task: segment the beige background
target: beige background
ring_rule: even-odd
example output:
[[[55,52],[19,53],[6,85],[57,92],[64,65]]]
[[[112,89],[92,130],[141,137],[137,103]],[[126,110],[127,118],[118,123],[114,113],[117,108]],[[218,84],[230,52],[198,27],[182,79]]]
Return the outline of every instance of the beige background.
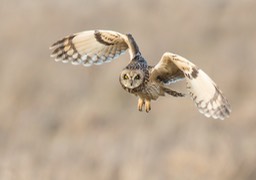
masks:
[[[256,50],[256,0],[194,0],[190,1],[158,0],[131,0],[127,1],[111,0],[80,0],[36,1],[0,0],[0,151],[0,180],[7,180],[95,180],[165,180],[169,179],[180,180],[216,179],[221,180],[256,180],[256,86],[255,80]],[[48,48],[53,42],[64,36],[77,32],[92,29],[108,29],[126,33],[132,33],[149,64],[156,64],[165,51],[175,52],[190,59],[213,78],[228,98],[232,106],[232,116],[224,121],[208,119],[199,113],[189,98],[177,99],[173,97],[161,98],[152,104],[152,110],[149,114],[137,112],[137,98],[123,91],[118,81],[118,76],[122,68],[127,64],[129,56],[125,55],[109,64],[87,68],[54,62],[49,56],[50,52]]]

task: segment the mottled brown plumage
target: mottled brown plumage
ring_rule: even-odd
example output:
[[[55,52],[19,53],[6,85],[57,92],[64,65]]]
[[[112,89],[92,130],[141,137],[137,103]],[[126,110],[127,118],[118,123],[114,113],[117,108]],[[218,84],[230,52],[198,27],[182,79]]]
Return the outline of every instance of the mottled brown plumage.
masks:
[[[170,89],[169,90],[168,84],[181,80],[186,79],[188,93],[201,113],[208,117],[212,117],[216,119],[223,119],[229,116],[230,112],[231,112],[229,103],[215,83],[211,79],[210,77],[195,65],[188,60],[178,55],[172,53],[166,52],[155,66],[149,66],[146,61],[142,56],[137,44],[131,34],[123,34],[114,31],[98,30],[86,31],[69,36],[66,37],[58,41],[51,46],[53,50],[52,55],[57,61],[70,62],[76,65],[81,64],[85,66],[98,65],[111,61],[121,55],[127,50],[129,50],[130,58],[129,64],[124,68],[120,74],[119,80],[121,85],[126,91],[139,97],[138,102],[138,110],[142,111],[144,105],[147,113],[151,110],[151,100],[155,100],[160,96],[167,94],[177,97],[182,97],[185,95]]]

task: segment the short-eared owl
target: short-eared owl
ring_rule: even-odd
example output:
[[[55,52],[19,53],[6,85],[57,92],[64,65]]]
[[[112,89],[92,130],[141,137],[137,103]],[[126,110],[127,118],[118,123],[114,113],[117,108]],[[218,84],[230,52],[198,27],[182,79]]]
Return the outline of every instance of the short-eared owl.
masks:
[[[179,80],[186,79],[188,93],[201,113],[208,117],[212,117],[216,119],[223,119],[229,116],[231,111],[230,106],[227,100],[223,95],[221,91],[211,78],[203,71],[184,57],[168,52],[164,53],[159,62],[154,66],[148,65],[146,60],[142,56],[137,44],[131,34],[122,34],[117,32],[104,30],[92,30],[78,33],[68,36],[56,42],[49,48],[54,50],[51,55],[57,61],[61,61],[65,63],[71,62],[72,64],[77,65],[81,64],[85,66],[98,65],[111,61],[129,50],[130,60],[128,65],[121,72],[119,79],[121,86],[127,91],[138,96],[138,110],[142,111],[144,105],[146,112],[149,112],[151,108],[150,100],[155,100],[160,96],[167,94],[177,97],[182,97],[184,94],[172,90],[167,86],[171,83],[175,83]]]

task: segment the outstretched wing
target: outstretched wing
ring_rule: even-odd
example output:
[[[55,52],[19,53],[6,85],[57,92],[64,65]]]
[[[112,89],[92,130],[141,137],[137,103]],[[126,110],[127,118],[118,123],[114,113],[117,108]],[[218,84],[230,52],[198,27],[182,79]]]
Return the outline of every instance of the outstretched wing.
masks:
[[[199,111],[201,113],[208,117],[212,117],[216,119],[223,119],[229,116],[231,111],[229,103],[215,83],[205,72],[200,69],[195,65],[188,60],[178,55],[167,52],[162,57],[159,63],[153,68],[152,74],[159,80],[164,79],[163,83],[164,82],[168,82],[168,77],[170,82],[181,79],[185,77],[187,84],[187,89]],[[164,76],[167,74],[169,76]]]
[[[86,31],[74,34],[66,37],[58,41],[51,46],[50,49],[53,49],[51,56],[55,58],[56,61],[61,61],[65,63],[71,62],[73,64],[77,65],[81,64],[85,66],[89,66],[94,64],[99,65],[104,63],[109,62],[123,54],[131,45],[130,45],[126,35],[116,32],[112,31],[100,30],[92,30],[90,31]],[[130,56],[134,56],[130,52]]]

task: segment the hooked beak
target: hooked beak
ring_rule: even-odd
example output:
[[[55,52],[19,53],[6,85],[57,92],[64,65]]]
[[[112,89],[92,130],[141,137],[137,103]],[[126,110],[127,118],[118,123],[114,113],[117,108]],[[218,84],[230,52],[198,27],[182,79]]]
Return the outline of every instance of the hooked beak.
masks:
[[[130,79],[130,85],[132,88],[133,83],[132,79],[131,81]]]

